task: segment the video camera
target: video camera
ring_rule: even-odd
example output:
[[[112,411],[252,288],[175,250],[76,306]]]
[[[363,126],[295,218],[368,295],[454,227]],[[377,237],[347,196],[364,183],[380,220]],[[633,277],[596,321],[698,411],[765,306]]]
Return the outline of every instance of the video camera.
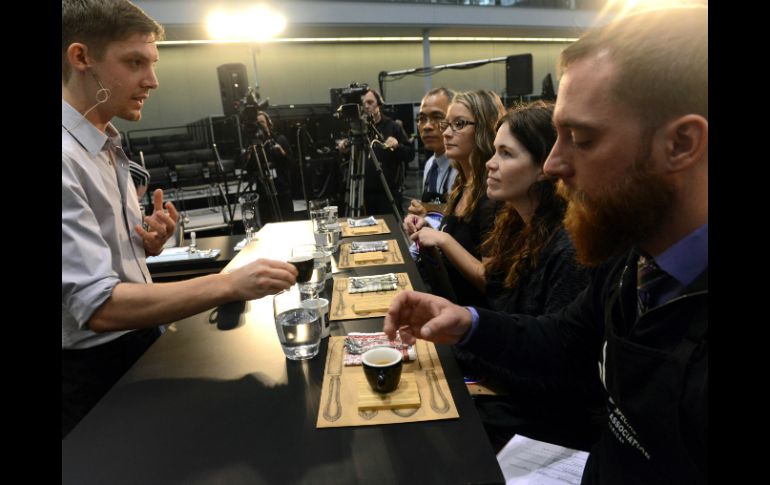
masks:
[[[248,141],[262,144],[272,138],[259,123],[258,118],[258,113],[269,106],[269,99],[261,100],[258,92],[252,88],[248,88],[247,94],[238,104],[238,113],[241,126],[242,134]]]
[[[361,99],[369,89],[366,83],[359,84],[355,82],[346,87],[340,88],[333,88],[330,90],[332,105],[332,109],[335,110],[334,117],[348,122],[353,133],[359,133],[365,131],[365,124],[372,123],[373,120],[371,115],[365,112],[361,103]]]

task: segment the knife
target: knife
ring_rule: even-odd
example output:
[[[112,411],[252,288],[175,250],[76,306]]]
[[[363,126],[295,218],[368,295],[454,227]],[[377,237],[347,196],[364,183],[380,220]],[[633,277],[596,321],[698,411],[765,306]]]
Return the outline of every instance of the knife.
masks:
[[[345,305],[343,297],[344,292],[347,290],[347,280],[339,279],[334,281],[334,288],[338,293],[337,304],[335,308],[335,316],[340,316],[344,313],[345,309]]]
[[[394,262],[396,262],[403,263],[403,259],[401,257],[400,252],[396,243],[393,240],[392,255],[393,253]]]
[[[340,418],[342,413],[340,398],[340,388],[341,384],[340,379],[343,366],[344,338],[338,338],[333,343],[329,353],[329,358],[327,363],[328,375],[330,376],[329,387],[329,392],[323,413],[323,417],[329,422],[333,422]],[[334,401],[334,412],[332,415],[332,401]]]
[[[417,354],[419,365],[425,372],[430,392],[430,404],[432,409],[437,413],[441,414],[446,413],[449,409],[449,404],[440,387],[437,375],[435,373],[433,360],[428,343],[419,339],[418,341],[423,343],[424,352],[419,350]],[[440,400],[440,406],[437,400],[437,395]]]
[[[342,254],[342,256],[344,260],[345,261],[341,262],[341,266],[346,267],[347,267],[349,262],[349,258],[351,247],[352,246],[348,245],[348,250]]]

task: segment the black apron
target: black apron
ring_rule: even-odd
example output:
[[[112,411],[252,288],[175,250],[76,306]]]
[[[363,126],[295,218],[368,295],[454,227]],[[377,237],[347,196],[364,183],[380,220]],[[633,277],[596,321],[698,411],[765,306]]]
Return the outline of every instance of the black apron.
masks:
[[[587,463],[583,483],[629,483],[629,475],[639,477],[639,483],[699,483],[704,479],[695,464],[689,456],[682,438],[679,415],[687,369],[693,353],[706,336],[708,330],[706,310],[688,313],[693,321],[673,350],[665,350],[641,345],[617,334],[613,322],[636,321],[636,272],[629,269],[630,263],[623,274],[619,288],[610,298],[605,309],[605,336],[604,381],[610,398],[608,402],[608,426]],[[686,303],[677,299],[691,297],[676,298],[646,314],[652,318],[657,311],[672,311],[665,306]]]

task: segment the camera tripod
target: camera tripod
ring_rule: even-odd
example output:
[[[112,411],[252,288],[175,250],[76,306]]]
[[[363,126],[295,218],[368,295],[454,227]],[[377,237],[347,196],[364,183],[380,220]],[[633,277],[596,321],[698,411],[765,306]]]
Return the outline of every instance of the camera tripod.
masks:
[[[232,235],[234,214],[235,209],[230,202],[229,198],[230,194],[229,193],[228,180],[216,143],[212,143],[212,148],[215,155],[215,171],[217,175],[217,180],[216,185],[218,190],[224,201],[223,214],[224,223],[228,224],[230,232]]]
[[[369,127],[376,132],[376,128],[367,120],[366,116],[362,116],[360,122],[361,128],[355,127],[351,128],[350,144],[351,148],[346,191],[346,215],[350,217],[360,217],[364,200],[365,170],[367,151],[370,156],[387,198],[398,220],[403,218],[395,202],[379,161],[373,147],[374,143],[382,143],[378,136],[373,139],[369,136]]]
[[[252,143],[243,154],[244,163],[242,165],[247,172],[247,179],[246,186],[241,190],[240,180],[237,192],[239,198],[241,193],[252,192],[257,192],[261,186],[270,203],[273,214],[277,221],[284,221],[280,209],[274,180],[275,170],[271,169],[269,161],[263,144]]]

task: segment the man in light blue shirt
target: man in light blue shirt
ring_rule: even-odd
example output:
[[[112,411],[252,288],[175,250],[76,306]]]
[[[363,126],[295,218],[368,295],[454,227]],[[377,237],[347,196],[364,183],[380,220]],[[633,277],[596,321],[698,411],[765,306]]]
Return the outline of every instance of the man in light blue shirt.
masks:
[[[155,42],[163,38],[163,28],[128,0],[65,0],[62,4],[62,434],[63,438],[158,337],[157,327],[231,301],[251,300],[289,288],[296,281],[296,269],[288,263],[261,259],[228,274],[217,274],[175,283],[153,284],[144,258],[159,254],[176,227],[177,212],[170,202],[163,203],[163,192],[157,189],[153,195],[154,213],[142,219],[126,156],[121,147],[120,134],[110,122],[114,116],[137,122],[150,91],[159,87],[154,69],[159,56]]]
[[[423,188],[420,201],[413,199],[408,210],[410,214],[418,216],[425,216],[426,210],[422,203],[444,204],[457,176],[457,171],[446,156],[443,135],[439,127],[438,123],[446,118],[448,107],[454,96],[454,92],[445,88],[441,87],[429,91],[422,100],[416,121],[419,133],[426,150],[432,151],[433,155],[428,159],[424,167]]]

